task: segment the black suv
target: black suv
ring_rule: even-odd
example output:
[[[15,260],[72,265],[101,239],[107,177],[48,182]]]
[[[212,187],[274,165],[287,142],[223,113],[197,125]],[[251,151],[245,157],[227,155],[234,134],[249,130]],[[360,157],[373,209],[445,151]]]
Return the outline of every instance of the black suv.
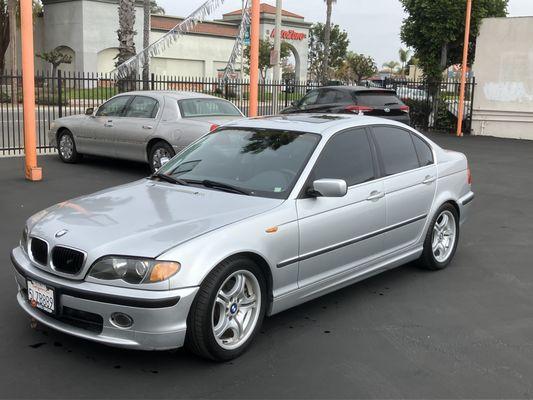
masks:
[[[281,111],[281,114],[305,113],[360,114],[385,118],[398,121],[410,125],[409,107],[401,101],[393,90],[355,86],[328,86],[310,90],[303,98],[298,101],[293,102],[292,106],[288,107]]]

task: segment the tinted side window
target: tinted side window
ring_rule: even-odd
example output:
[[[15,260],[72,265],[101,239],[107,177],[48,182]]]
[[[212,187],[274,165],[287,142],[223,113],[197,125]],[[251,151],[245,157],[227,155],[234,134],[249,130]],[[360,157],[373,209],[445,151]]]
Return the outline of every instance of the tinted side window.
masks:
[[[433,164],[434,160],[432,151],[429,145],[417,136],[418,135],[411,134],[420,163],[421,166],[425,166]]]
[[[158,102],[154,99],[147,97],[141,96],[137,96],[129,105],[125,114],[125,117],[138,118],[153,118],[157,115],[158,107]]]
[[[419,167],[419,163],[417,155],[410,133],[404,130],[392,127],[374,127],[373,130],[375,139],[381,154],[384,168],[385,175],[391,175],[417,168]]]
[[[394,93],[384,92],[361,92],[357,94],[357,103],[360,105],[380,107],[403,104],[400,100]]]
[[[131,96],[120,96],[110,100],[101,106],[98,110],[96,116],[121,116],[124,109],[127,104],[131,98]]]
[[[303,106],[313,105],[316,103],[318,96],[319,92],[318,90],[314,90],[310,92],[300,101],[299,107]]]
[[[336,135],[328,142],[321,155],[315,167],[313,174],[313,180],[328,178],[333,179],[344,179],[349,186],[364,182],[369,181],[375,178],[371,148],[365,131],[361,129],[349,131]]]
[[[321,91],[320,95],[317,102],[319,104],[325,104],[346,103],[353,103],[354,101],[349,92],[340,90],[332,89],[326,89]]]

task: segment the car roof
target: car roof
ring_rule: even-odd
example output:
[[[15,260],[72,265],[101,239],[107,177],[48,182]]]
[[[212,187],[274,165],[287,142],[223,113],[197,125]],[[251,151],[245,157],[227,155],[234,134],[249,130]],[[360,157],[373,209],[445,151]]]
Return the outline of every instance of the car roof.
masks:
[[[370,125],[385,125],[406,126],[398,122],[376,117],[353,115],[325,114],[306,114],[291,114],[250,118],[233,121],[224,125],[224,128],[253,128],[292,131],[312,133],[319,134],[323,136],[329,136],[341,130],[356,127],[362,127]]]
[[[164,95],[165,96],[174,98],[178,100],[184,99],[195,98],[206,98],[226,100],[218,97],[202,93],[189,91],[133,91],[131,92],[121,93],[121,95],[126,95],[151,96],[149,95],[156,96],[160,96]]]
[[[323,86],[316,89],[333,89],[352,92],[381,92],[394,94],[395,92],[394,90],[390,89],[376,87],[356,86]]]

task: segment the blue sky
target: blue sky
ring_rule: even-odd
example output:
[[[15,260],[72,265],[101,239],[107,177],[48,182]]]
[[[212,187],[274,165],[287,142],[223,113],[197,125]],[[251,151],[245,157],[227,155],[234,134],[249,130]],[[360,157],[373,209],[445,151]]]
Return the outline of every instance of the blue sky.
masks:
[[[370,55],[374,57],[379,65],[392,59],[397,59],[398,49],[403,46],[399,37],[400,28],[404,15],[403,10],[398,0],[338,0],[334,7],[333,22],[338,24],[349,33],[351,50]],[[325,7],[324,0],[283,0],[284,9],[303,15],[309,22],[325,21]],[[169,15],[186,16],[206,0],[158,0],[158,3],[164,7]],[[533,16],[533,0],[509,0],[509,16]],[[241,0],[227,0],[213,18],[220,18],[224,12],[232,11],[241,7]],[[264,2],[275,5],[275,0],[261,0]]]

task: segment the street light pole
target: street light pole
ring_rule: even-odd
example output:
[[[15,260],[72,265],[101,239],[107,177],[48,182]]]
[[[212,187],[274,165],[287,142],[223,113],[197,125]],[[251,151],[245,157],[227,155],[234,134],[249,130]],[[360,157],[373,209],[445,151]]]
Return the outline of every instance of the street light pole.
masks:
[[[278,92],[277,90],[279,82],[281,78],[281,36],[282,14],[282,0],[277,0],[276,3],[275,33],[274,46],[274,52],[275,60],[273,75],[273,86],[274,90],[273,97],[273,112],[274,114],[278,112]]]
[[[25,160],[25,178],[31,181],[40,181],[42,178],[42,169],[37,166],[36,145],[36,131],[35,106],[34,57],[33,34],[33,7],[32,0],[20,0],[21,35],[22,53],[23,101],[24,140]]]
[[[463,135],[462,129],[464,113],[465,97],[466,74],[467,70],[468,60],[469,40],[470,34],[471,16],[472,4],[472,0],[467,0],[467,4],[465,26],[465,30],[463,52],[463,56],[461,72],[460,94],[459,101],[457,132],[456,133],[458,137]]]
[[[252,2],[251,12],[250,47],[250,85],[249,108],[249,117],[255,117],[258,113],[258,104],[259,62],[259,39],[260,31],[259,33],[260,17],[260,0],[251,0]]]

